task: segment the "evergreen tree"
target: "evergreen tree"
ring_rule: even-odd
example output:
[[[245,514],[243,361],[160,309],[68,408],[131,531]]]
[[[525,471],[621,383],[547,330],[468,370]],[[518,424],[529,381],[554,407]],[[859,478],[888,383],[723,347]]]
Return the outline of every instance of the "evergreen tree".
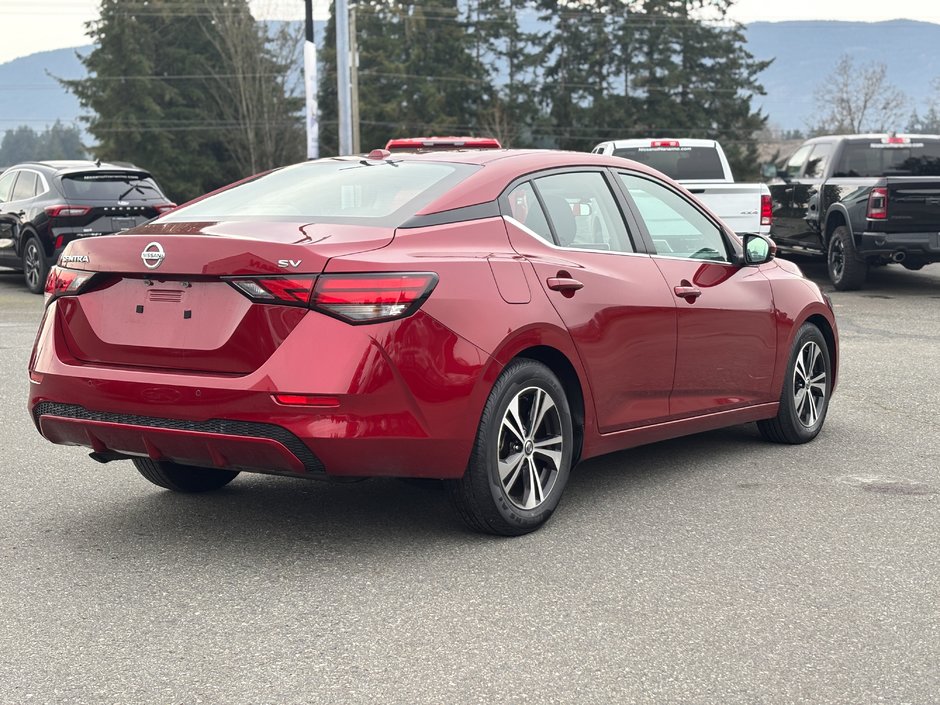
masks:
[[[357,40],[359,51],[359,74],[360,143],[364,151],[383,146],[389,138],[435,134],[471,134],[480,130],[480,120],[489,102],[489,93],[482,62],[476,58],[473,38],[455,0],[433,0],[421,3],[373,2],[358,3],[356,7]],[[335,40],[335,16],[332,10],[326,29],[321,59],[319,104],[321,116],[321,155],[334,154],[338,151]]]
[[[641,25],[636,37],[641,59],[636,67],[634,84],[642,96],[637,123],[644,136],[675,136],[713,138],[722,142],[737,179],[757,177],[757,156],[755,135],[766,124],[766,116],[751,110],[751,98],[764,93],[756,77],[770,62],[756,60],[746,49],[741,26],[726,21],[730,0],[643,0],[637,8]],[[717,21],[705,22],[697,17],[708,13]]]
[[[0,167],[4,167],[25,161],[31,161],[37,158],[39,142],[39,138],[36,132],[28,126],[23,125],[11,130],[6,131],[0,145]]]
[[[0,144],[0,168],[26,161],[59,160],[64,159],[83,159],[86,155],[81,140],[80,131],[74,127],[67,127],[58,121],[44,131],[38,133],[27,125],[6,131]]]
[[[247,16],[247,0],[102,0],[99,19],[88,24],[88,32],[96,48],[82,60],[89,72],[88,78],[64,82],[92,113],[84,118],[97,142],[91,149],[98,158],[133,162],[152,171],[171,198],[182,202],[249,174],[259,163],[235,157],[253,126],[251,114],[232,110],[219,99],[226,89],[219,81],[246,73],[244,65],[234,64],[231,54],[225,51],[227,37],[223,33],[221,17]],[[240,36],[248,51],[263,55],[267,52],[261,34],[243,32]],[[276,66],[262,66],[261,73],[278,71]],[[263,94],[255,99],[270,100]]]

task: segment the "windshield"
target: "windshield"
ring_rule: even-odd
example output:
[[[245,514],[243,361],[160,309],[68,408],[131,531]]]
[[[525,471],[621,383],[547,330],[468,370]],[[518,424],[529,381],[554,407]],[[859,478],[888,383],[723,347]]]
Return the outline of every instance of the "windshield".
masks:
[[[715,149],[711,147],[639,147],[615,148],[614,155],[639,162],[659,171],[676,180],[723,180],[725,177],[722,164]]]
[[[477,166],[454,163],[398,161],[346,160],[307,162],[274,171],[172,212],[164,221],[222,220],[301,220],[307,222],[356,223],[396,227],[476,170]]]
[[[847,142],[844,146],[834,173],[833,177],[876,177],[896,175],[931,176],[940,176],[940,140],[915,137],[910,142],[894,144],[877,141],[857,141]]]
[[[131,173],[88,173],[69,175],[62,178],[62,186],[66,197],[71,200],[106,200],[113,201],[122,200],[165,199],[157,184],[151,178]]]

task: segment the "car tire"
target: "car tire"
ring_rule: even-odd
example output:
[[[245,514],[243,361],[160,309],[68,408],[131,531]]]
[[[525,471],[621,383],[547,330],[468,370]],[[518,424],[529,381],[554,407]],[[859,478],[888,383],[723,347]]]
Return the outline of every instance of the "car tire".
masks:
[[[34,236],[30,236],[25,243],[21,257],[24,275],[24,280],[29,291],[36,294],[44,293],[49,267],[42,248],[39,242]]]
[[[134,458],[133,463],[140,474],[153,484],[172,491],[184,493],[198,493],[216,490],[228,484],[237,476],[240,472],[214,468],[207,468],[184,465],[167,461],[155,461],[148,458]]]
[[[868,271],[868,264],[858,256],[852,234],[846,226],[839,226],[833,232],[827,247],[827,263],[830,279],[837,290],[844,291],[860,289],[864,285]]]
[[[546,522],[557,507],[569,476],[574,452],[573,422],[564,389],[556,376],[543,364],[533,360],[519,359],[509,364],[496,381],[484,407],[467,470],[462,478],[449,482],[450,497],[458,513],[467,526],[476,531],[505,536],[518,536],[535,530]]]
[[[795,444],[805,443],[815,438],[824,424],[828,408],[832,384],[831,360],[826,340],[818,328],[810,323],[805,323],[799,330],[791,351],[779,403],[778,416],[757,423],[760,432],[767,440],[778,443]]]

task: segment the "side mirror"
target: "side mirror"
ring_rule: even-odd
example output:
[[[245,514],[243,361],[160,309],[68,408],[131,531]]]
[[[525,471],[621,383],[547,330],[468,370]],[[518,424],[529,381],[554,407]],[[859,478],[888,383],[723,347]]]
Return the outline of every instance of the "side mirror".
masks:
[[[743,234],[744,265],[758,265],[763,264],[773,259],[776,254],[776,245],[763,235],[752,233]]]

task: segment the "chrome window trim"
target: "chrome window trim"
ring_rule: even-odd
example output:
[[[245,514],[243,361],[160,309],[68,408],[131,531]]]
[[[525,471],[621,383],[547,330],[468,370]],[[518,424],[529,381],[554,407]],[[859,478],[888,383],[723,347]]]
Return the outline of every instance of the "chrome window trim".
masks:
[[[504,220],[511,223],[541,243],[555,250],[566,252],[588,252],[608,255],[635,256],[650,257],[650,253],[640,252],[625,252],[614,250],[602,250],[586,248],[581,248],[563,247],[547,241],[525,225],[510,216],[504,215],[500,215]],[[701,262],[702,260],[693,260]]]

